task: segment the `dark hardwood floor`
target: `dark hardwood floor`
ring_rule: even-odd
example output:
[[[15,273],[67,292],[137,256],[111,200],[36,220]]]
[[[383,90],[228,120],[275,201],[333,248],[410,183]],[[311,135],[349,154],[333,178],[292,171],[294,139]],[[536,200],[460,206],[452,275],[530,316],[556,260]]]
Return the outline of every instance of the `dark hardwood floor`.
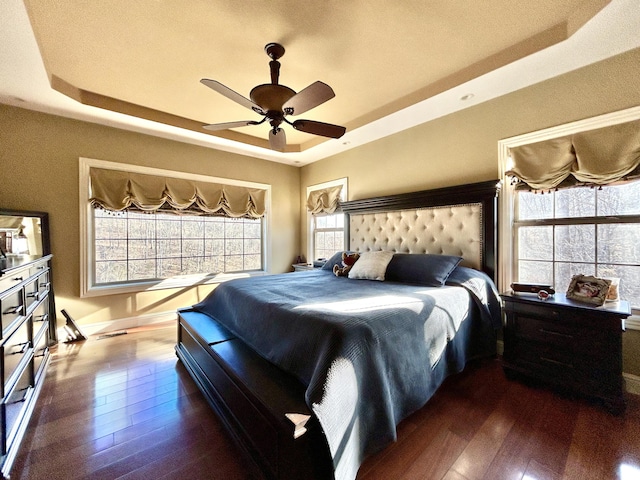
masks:
[[[174,354],[175,325],[162,328],[134,329],[123,335],[59,345],[11,476],[12,480],[23,479],[248,479],[242,458],[220,423]],[[505,379],[498,360],[488,360],[471,365],[461,374],[450,378],[427,405],[403,422],[398,429],[398,441],[365,462],[357,479],[444,479],[448,480],[501,479],[541,480],[548,479],[640,479],[640,398],[629,395],[626,414],[617,417],[586,401],[559,396],[543,388],[534,388]]]

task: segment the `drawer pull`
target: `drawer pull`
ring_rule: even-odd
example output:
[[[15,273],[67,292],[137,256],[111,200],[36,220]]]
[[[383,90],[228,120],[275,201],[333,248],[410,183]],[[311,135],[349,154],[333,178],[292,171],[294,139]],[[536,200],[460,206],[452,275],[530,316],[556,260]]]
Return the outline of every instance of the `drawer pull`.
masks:
[[[15,404],[23,402],[26,400],[27,394],[31,388],[30,386],[25,388],[18,390],[11,395],[11,401],[7,402],[7,405]]]
[[[21,313],[23,309],[23,305],[17,305],[19,306],[14,306],[9,308],[4,312],[2,313],[5,315],[12,315],[19,314]]]
[[[48,320],[48,314],[45,314],[41,315],[34,317],[34,321],[39,322],[44,322]]]
[[[20,343],[16,344],[15,347],[21,347],[20,350],[15,351],[11,353],[12,355],[23,354],[26,352],[30,344],[30,341],[26,341],[28,342]]]
[[[47,283],[40,284],[40,288],[47,289],[47,291],[50,287],[50,282],[45,282]]]
[[[546,334],[553,335],[560,337],[571,339],[573,339],[574,335],[563,333],[545,329],[546,328],[541,328],[540,327],[539,332]]]
[[[40,293],[38,292],[31,292],[27,294],[27,297],[32,298],[34,298],[36,300],[40,299],[39,298]]]
[[[17,282],[23,281],[23,277],[16,277],[12,279],[15,281],[19,281]]]
[[[563,362],[552,359],[546,357],[540,356],[539,359],[545,362],[563,366],[570,368],[574,368],[573,364]]]

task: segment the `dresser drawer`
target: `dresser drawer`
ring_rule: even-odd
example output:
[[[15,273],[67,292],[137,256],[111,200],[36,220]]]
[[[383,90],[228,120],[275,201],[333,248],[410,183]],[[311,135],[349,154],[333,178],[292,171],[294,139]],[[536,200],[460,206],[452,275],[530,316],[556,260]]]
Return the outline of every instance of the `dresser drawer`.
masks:
[[[18,286],[4,293],[0,294],[0,309],[2,329],[2,337],[6,336],[10,329],[15,323],[23,320],[26,314],[26,307],[24,301],[24,290]]]
[[[18,370],[24,363],[25,359],[30,353],[31,341],[30,322],[24,321],[13,333],[0,344],[0,351],[3,361],[4,378],[3,393],[7,391],[15,379],[14,377],[20,374]]]
[[[38,262],[29,267],[28,273],[29,271],[29,277],[33,276],[38,275],[45,271],[48,271],[49,268],[47,262]]]
[[[46,361],[49,355],[48,338],[48,330],[49,326],[47,321],[34,324],[34,330],[38,327],[38,332],[34,331],[34,355],[33,359],[34,377],[37,380],[43,372],[46,364]]]
[[[6,277],[0,277],[0,293],[5,292],[16,286],[21,283],[24,279],[22,275],[9,275]]]
[[[32,315],[34,327],[34,338],[36,335],[40,325],[44,322],[48,322],[49,318],[49,301],[41,301],[36,307]],[[41,299],[44,300],[46,297]]]
[[[30,400],[33,394],[34,386],[30,368],[26,368],[22,373],[14,387],[5,398],[0,407],[1,408],[2,422],[4,426],[2,442],[2,453],[6,454],[14,442],[18,431],[30,404]]]
[[[50,291],[50,287],[51,283],[50,278],[51,273],[49,269],[45,269],[42,273],[38,278],[38,282],[39,288],[41,295],[43,295],[48,292]]]
[[[40,300],[41,297],[39,285],[38,278],[35,278],[28,281],[25,285],[25,297],[26,313],[29,314],[37,304]]]

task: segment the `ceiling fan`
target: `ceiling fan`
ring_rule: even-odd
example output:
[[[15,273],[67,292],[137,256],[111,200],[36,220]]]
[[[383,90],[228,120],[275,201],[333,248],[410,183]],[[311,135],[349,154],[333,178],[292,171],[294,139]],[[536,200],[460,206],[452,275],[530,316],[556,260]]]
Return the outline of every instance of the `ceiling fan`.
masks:
[[[248,99],[217,81],[204,78],[200,80],[201,83],[241,105],[253,110],[264,117],[260,122],[252,120],[229,122],[206,125],[202,128],[212,131],[261,124],[268,120],[271,127],[269,135],[269,143],[272,150],[284,151],[286,144],[286,138],[285,131],[280,127],[283,122],[289,124],[296,130],[312,134],[333,138],[339,138],[345,133],[346,127],[310,120],[301,119],[291,122],[286,117],[301,114],[333,98],[335,94],[330,86],[320,81],[316,81],[297,93],[292,89],[286,86],[278,84],[279,79],[280,65],[278,61],[285,53],[284,47],[277,43],[270,43],[265,46],[265,51],[270,58],[271,83],[259,85],[253,88]]]

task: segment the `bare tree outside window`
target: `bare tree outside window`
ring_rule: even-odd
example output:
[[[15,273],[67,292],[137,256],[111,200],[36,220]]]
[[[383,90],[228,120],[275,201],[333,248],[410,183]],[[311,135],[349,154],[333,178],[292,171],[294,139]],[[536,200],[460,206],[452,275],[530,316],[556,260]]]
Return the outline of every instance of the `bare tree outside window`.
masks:
[[[95,267],[95,284],[104,284],[163,279],[181,275],[212,274],[227,272],[252,271],[262,269],[262,221],[258,219],[239,219],[190,215],[176,215],[161,213],[150,214],[131,211],[114,214],[100,209],[94,209]]]
[[[341,211],[330,215],[313,215],[314,241],[314,258],[329,258],[336,252],[344,249],[344,215]]]
[[[573,275],[580,274],[620,278],[620,297],[631,302],[634,308],[640,308],[640,180],[619,185],[605,186],[601,188],[579,187],[560,190],[544,194],[522,191],[517,194],[515,221],[516,239],[517,279],[521,282],[549,283],[561,292],[566,290]]]

